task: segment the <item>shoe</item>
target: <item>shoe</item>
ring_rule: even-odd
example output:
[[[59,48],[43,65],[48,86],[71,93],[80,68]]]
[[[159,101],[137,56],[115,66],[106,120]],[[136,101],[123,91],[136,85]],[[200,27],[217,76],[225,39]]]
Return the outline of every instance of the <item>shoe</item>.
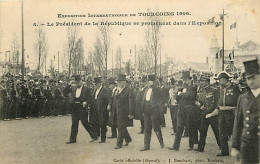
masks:
[[[99,141],[99,143],[105,143],[105,141]]]
[[[180,150],[170,147],[167,148],[170,150],[178,151]]]
[[[72,144],[77,142],[75,141],[70,141],[66,142],[66,144]]]
[[[189,148],[188,151],[193,151],[195,149],[193,148]]]
[[[119,149],[123,147],[121,147],[117,146],[113,149]]]
[[[204,150],[197,148],[198,149],[194,149],[194,151],[203,152]]]
[[[91,141],[88,142],[93,142],[99,139],[97,138],[92,138]]]
[[[170,134],[173,135],[175,135],[175,133]]]
[[[29,117],[26,117],[26,119],[29,119]]]
[[[229,156],[229,154],[227,153],[221,153],[217,154],[217,156]]]
[[[131,139],[130,141],[125,143],[124,146],[128,146],[129,143],[133,141]]]
[[[111,136],[106,138],[112,139],[113,138],[117,138],[117,136]]]
[[[148,148],[144,148],[139,151],[146,151],[151,149]]]
[[[162,148],[164,148],[164,144],[163,143],[159,146]]]

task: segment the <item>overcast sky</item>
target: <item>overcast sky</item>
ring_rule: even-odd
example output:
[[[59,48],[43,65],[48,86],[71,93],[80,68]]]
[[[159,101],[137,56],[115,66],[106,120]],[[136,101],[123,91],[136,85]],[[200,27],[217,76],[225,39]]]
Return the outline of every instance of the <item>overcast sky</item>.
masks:
[[[165,0],[151,1],[145,0],[141,1],[133,0],[118,1],[114,0],[110,1],[106,0],[24,0],[24,24],[26,56],[31,57],[25,61],[35,68],[37,55],[35,55],[34,46],[36,39],[35,29],[39,27],[34,27],[32,23],[41,23],[71,21],[71,18],[57,18],[57,14],[89,14],[136,14],[140,12],[146,12],[149,7],[152,11],[169,12],[188,12],[192,15],[184,16],[174,16],[162,17],[163,21],[178,22],[186,22],[191,21],[206,22],[215,15],[215,21],[220,21],[219,16],[224,10],[228,14],[225,18],[225,47],[231,49],[236,37],[236,30],[238,35],[238,39],[242,44],[250,39],[260,44],[260,29],[259,18],[260,0],[254,0],[249,1],[241,0],[217,0],[213,1],[203,0],[193,1],[181,0],[175,0],[169,1]],[[220,46],[222,42],[221,27],[216,28],[212,25],[200,26],[181,25],[177,26],[172,25],[170,26],[162,26],[161,31],[162,62],[164,59],[165,55],[186,61],[205,62],[209,52],[210,43],[214,33],[214,30]],[[10,50],[11,43],[13,35],[17,35],[19,43],[21,40],[21,1],[0,1],[0,46],[1,60],[3,61],[5,51]],[[109,67],[111,67],[111,56],[112,52],[115,54],[117,47],[121,47],[124,60],[128,60],[131,48],[133,53],[135,44],[138,51],[145,46],[145,32],[146,26],[131,26],[111,26],[111,45],[109,51]],[[66,40],[66,33],[67,27],[57,27],[44,27],[48,41],[48,62],[59,51],[61,56],[64,52],[64,47]],[[83,37],[84,41],[85,55],[93,48],[94,42],[99,32],[97,26],[83,26],[79,27],[79,36]],[[119,17],[103,19],[110,21],[139,22],[148,21],[145,17],[136,16],[136,17]],[[74,22],[99,22],[101,18],[86,17],[84,18],[75,18]],[[229,30],[230,25],[237,21],[237,29]]]

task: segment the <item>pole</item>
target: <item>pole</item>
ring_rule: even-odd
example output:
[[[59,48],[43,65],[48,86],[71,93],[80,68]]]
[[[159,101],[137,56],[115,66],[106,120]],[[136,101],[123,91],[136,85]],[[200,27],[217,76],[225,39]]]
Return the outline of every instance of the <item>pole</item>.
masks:
[[[113,75],[113,49],[112,51],[112,77]]]
[[[59,50],[58,52],[58,73],[59,71]]]
[[[159,45],[160,47],[160,78],[161,76],[161,45]]]
[[[223,21],[222,26],[222,53],[223,51],[222,58],[222,71],[224,71],[224,10],[223,8],[222,23]]]
[[[135,79],[137,79],[137,65],[136,52],[136,44],[135,46]]]
[[[21,67],[22,79],[24,79],[24,65],[25,61],[24,56],[24,25],[23,10],[23,0],[22,1],[22,60]]]

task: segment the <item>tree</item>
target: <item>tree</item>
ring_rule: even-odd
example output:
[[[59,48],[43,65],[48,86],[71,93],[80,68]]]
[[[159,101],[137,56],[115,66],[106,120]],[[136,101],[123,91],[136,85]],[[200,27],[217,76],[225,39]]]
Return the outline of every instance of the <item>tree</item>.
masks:
[[[157,74],[157,64],[159,48],[160,36],[161,38],[160,31],[161,25],[157,25],[156,22],[160,22],[161,21],[159,17],[152,17],[152,16],[148,18],[150,22],[155,22],[155,23],[151,25],[147,25],[146,33],[145,34],[146,40],[147,52],[153,55],[154,67],[154,73]]]
[[[108,57],[108,53],[110,44],[110,38],[109,34],[110,30],[109,26],[102,25],[104,26],[99,26],[99,30],[101,33],[101,42],[100,40],[101,44],[102,54],[104,58],[105,70],[105,75],[107,75],[107,69],[108,59],[107,61]]]
[[[18,66],[19,60],[19,51],[21,46],[20,45],[18,41],[18,38],[16,34],[14,32],[13,37],[11,44],[11,52],[10,52],[12,55],[12,61],[14,65],[16,63]]]
[[[83,39],[82,37],[80,38],[76,41],[74,50],[71,52],[73,52],[71,56],[72,56],[71,61],[71,62],[73,73],[77,73],[81,70],[83,70],[84,66],[84,52]]]
[[[36,29],[37,41],[35,44],[35,51],[38,56],[38,60],[37,69],[39,72],[42,67],[43,69],[43,65],[46,59],[47,55],[47,41],[46,37],[45,32],[41,24],[40,24],[38,29]]]
[[[127,62],[124,62],[125,66],[125,71],[126,75],[130,75],[131,73],[131,67],[132,69],[131,64],[130,58]]]
[[[92,53],[93,57],[92,55],[94,66],[95,67],[98,69],[99,73],[100,76],[102,74],[105,67],[104,65],[103,50],[102,44],[99,38],[97,37],[95,42],[94,45],[94,51]]]

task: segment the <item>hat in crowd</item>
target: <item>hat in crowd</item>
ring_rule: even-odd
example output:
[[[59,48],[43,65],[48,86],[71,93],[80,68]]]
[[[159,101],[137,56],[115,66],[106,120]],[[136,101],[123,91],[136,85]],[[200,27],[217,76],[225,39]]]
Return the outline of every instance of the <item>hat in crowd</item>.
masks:
[[[175,79],[173,78],[170,79],[170,84],[173,85],[176,83]]]
[[[75,75],[74,78],[75,76],[75,81],[80,81],[81,80],[81,76],[79,75]]]
[[[252,60],[243,62],[245,69],[245,77],[248,78],[246,77],[251,77],[260,72],[259,66],[258,59],[256,59]]]
[[[126,75],[124,74],[119,74],[118,77],[117,81],[126,81]]]
[[[161,77],[158,78],[160,83],[164,82],[163,81],[163,78]]]
[[[110,84],[116,84],[115,81],[116,80],[112,77],[107,79],[107,82],[110,86]]]
[[[145,83],[147,80],[147,76],[142,76],[141,81],[141,82]]]
[[[182,71],[182,75],[181,79],[192,79],[192,77],[190,75],[190,71]]]
[[[192,77],[193,81],[197,81],[198,79],[196,75],[192,75]]]
[[[177,86],[182,86],[183,85],[183,81],[181,80],[179,80],[177,84]]]
[[[150,75],[148,75],[148,81],[155,81],[156,79],[156,75],[154,74]]]
[[[216,79],[219,80],[222,78],[230,79],[232,77],[225,71],[223,71],[218,74]]]
[[[205,81],[203,80],[207,81],[210,81],[210,76],[206,74],[202,74],[200,77],[200,81]]]
[[[97,84],[102,83],[102,77],[95,77],[94,79],[94,83]]]

